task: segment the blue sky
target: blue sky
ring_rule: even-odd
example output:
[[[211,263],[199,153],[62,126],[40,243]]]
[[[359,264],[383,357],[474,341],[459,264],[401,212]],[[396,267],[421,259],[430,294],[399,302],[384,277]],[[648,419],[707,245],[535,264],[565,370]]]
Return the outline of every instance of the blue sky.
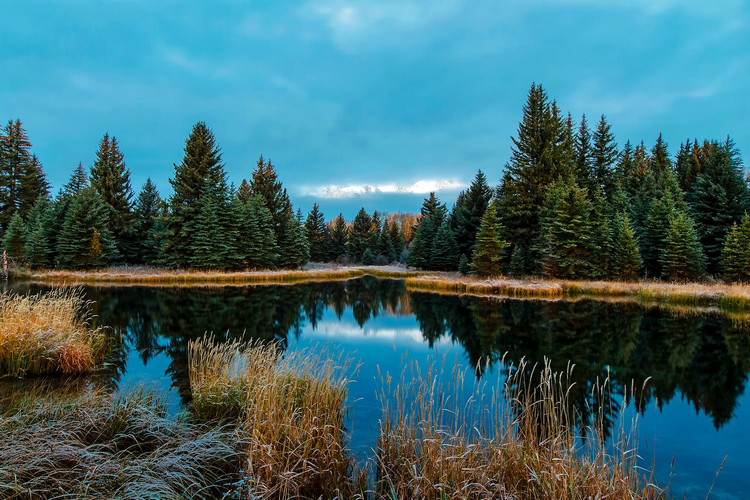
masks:
[[[248,176],[259,154],[272,159],[295,204],[306,210],[317,200],[329,217],[341,210],[350,217],[361,204],[372,210],[417,211],[426,192],[433,187],[449,203],[480,167],[495,184],[499,179],[530,83],[542,83],[563,108],[578,118],[584,111],[592,122],[606,113],[620,144],[643,139],[650,145],[661,130],[674,153],[685,138],[721,138],[731,134],[746,157],[750,148],[750,8],[745,0],[513,0],[385,0],[285,2],[103,1],[6,1],[0,21],[0,119],[21,118],[56,190],[79,162],[90,166],[100,138],[107,130],[119,139],[136,190],[150,175],[165,195],[170,193],[169,179],[194,121],[205,120],[217,135],[230,178],[235,183]]]

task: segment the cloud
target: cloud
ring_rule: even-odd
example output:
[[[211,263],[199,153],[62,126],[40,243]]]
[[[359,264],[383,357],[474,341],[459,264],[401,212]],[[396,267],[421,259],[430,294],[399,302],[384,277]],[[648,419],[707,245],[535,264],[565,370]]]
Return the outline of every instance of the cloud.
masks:
[[[458,191],[467,187],[465,183],[452,179],[446,179],[442,180],[420,180],[408,185],[388,184],[378,184],[374,185],[362,184],[336,185],[328,185],[302,188],[302,195],[322,198],[335,199],[349,198],[381,194],[427,194],[431,192],[446,191]]]

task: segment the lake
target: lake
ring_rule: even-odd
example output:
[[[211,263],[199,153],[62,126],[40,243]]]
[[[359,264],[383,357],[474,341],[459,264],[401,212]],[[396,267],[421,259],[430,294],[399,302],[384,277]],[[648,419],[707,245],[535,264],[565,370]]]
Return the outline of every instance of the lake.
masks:
[[[750,491],[750,404],[745,390],[750,370],[750,322],[712,311],[666,310],[625,301],[563,300],[551,301],[464,297],[407,291],[403,281],[366,278],[347,281],[276,286],[178,287],[84,287],[100,323],[116,330],[125,338],[125,348],[107,375],[109,383],[121,389],[140,384],[155,385],[169,392],[176,410],[189,400],[187,343],[211,331],[219,339],[243,336],[279,340],[288,351],[309,348],[342,353],[361,365],[349,387],[351,408],[347,422],[356,456],[365,457],[374,445],[381,412],[377,398],[384,372],[398,377],[409,362],[425,368],[430,362],[457,361],[468,368],[480,366],[473,380],[493,386],[505,377],[508,363],[524,359],[537,364],[549,358],[553,368],[562,372],[573,362],[572,404],[583,414],[603,403],[590,390],[609,375],[613,400],[605,402],[608,421],[617,422],[623,393],[632,386],[639,389],[625,409],[626,418],[639,417],[638,436],[645,464],[655,464],[656,480],[662,485],[670,481],[675,497],[705,498],[726,455],[727,460],[714,485],[711,498],[747,498]],[[22,293],[45,289],[16,282],[11,288]]]

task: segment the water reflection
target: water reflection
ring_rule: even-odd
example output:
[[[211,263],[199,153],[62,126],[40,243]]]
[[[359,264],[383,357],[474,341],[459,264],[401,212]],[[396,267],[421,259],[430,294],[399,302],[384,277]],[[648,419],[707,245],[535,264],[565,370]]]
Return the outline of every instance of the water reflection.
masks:
[[[634,402],[640,411],[655,400],[661,407],[679,394],[693,404],[696,410],[709,414],[717,430],[732,419],[750,371],[750,330],[747,325],[718,315],[682,314],[656,309],[646,309],[631,303],[506,300],[450,296],[406,291],[403,281],[367,279],[288,286],[191,288],[106,287],[86,289],[101,324],[115,328],[146,366],[156,355],[166,354],[169,363],[165,371],[184,401],[188,401],[187,342],[211,331],[220,339],[242,337],[280,340],[282,346],[302,334],[303,328],[316,329],[326,311],[334,311],[339,320],[348,309],[360,327],[379,316],[414,316],[428,345],[447,339],[463,347],[469,363],[478,367],[477,377],[498,364],[503,355],[516,364],[523,358],[540,364],[546,356],[555,370],[564,371],[574,363],[570,401],[580,418],[588,418],[594,409],[605,408],[604,417],[612,423],[619,410],[617,402],[631,386],[637,389]],[[592,389],[609,376],[611,392],[601,393]],[[30,287],[15,285],[19,291],[28,291]],[[124,355],[119,362],[123,371]]]

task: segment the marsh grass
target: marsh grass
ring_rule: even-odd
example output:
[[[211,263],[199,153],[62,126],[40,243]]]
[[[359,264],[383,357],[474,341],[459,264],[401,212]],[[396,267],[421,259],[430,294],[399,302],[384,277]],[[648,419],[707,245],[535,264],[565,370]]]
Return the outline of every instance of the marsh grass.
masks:
[[[84,299],[82,291],[78,289],[57,289],[50,292],[33,295],[3,294],[0,298],[0,376],[7,375],[14,377],[59,373],[66,374],[78,374],[90,372],[102,363],[111,345],[111,340],[104,330],[92,326],[91,304]]]
[[[184,416],[168,416],[165,396],[142,388],[118,395],[91,385],[77,384],[51,391],[42,383],[11,401],[0,400],[0,498],[13,499],[44,498],[215,498],[237,489],[241,476],[241,450],[233,430],[223,427],[192,422]]]
[[[348,379],[352,369],[348,361],[307,350],[283,355],[275,344],[247,343],[216,344],[211,336],[189,343],[190,382],[194,409],[200,419],[234,419],[245,447],[245,474],[248,479],[248,490],[263,498],[318,498],[351,497],[364,488],[365,476],[358,470],[348,447],[348,437],[344,428]]]
[[[444,370],[433,365],[424,374],[414,369],[395,383],[387,377],[382,396],[383,414],[376,459],[376,497],[393,499],[402,498],[522,498],[537,499],[560,498],[613,498],[618,499],[659,498],[665,495],[664,491],[653,485],[651,475],[642,465],[633,444],[636,422],[627,423],[621,411],[620,431],[612,443],[605,442],[602,419],[596,416],[588,423],[584,440],[567,400],[569,373],[553,373],[548,362],[538,368],[521,361],[521,366],[509,366],[509,376],[503,386],[489,391],[478,388],[469,391],[468,401],[457,395],[464,393],[466,372],[454,366],[446,384]],[[606,380],[597,390],[608,391]]]

